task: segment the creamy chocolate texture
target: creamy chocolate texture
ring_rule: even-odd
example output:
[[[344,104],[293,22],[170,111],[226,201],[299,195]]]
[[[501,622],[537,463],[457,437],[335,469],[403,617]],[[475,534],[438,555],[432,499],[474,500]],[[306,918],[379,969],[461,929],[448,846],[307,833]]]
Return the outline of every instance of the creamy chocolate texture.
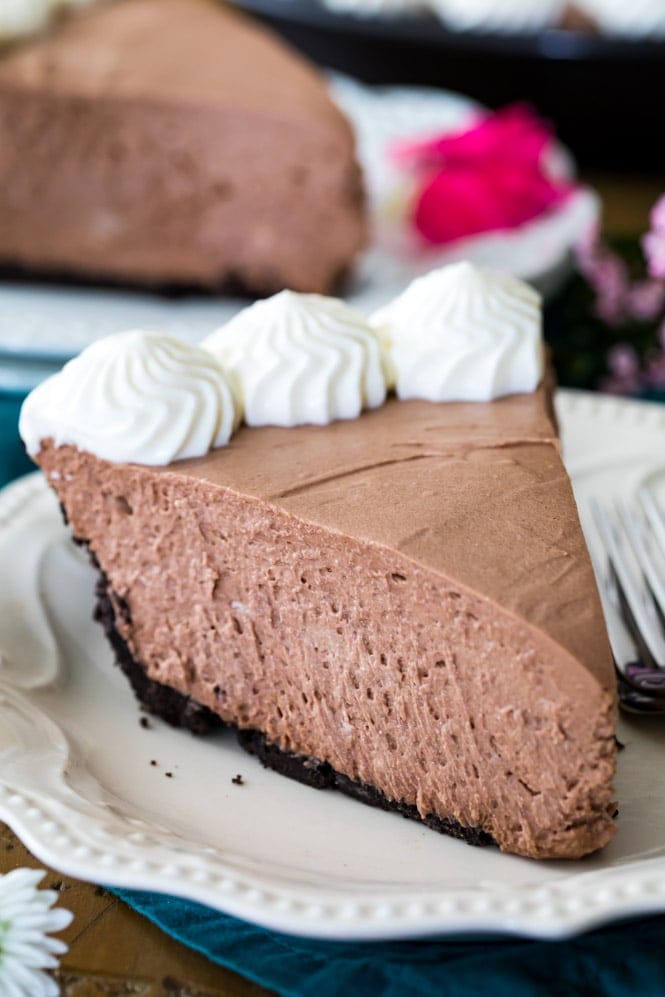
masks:
[[[322,427],[242,428],[225,448],[160,469],[113,463],[45,440],[38,459],[61,499],[76,537],[86,540],[108,579],[118,631],[149,678],[186,695],[242,729],[260,731],[274,746],[326,762],[345,777],[376,789],[389,800],[487,833],[505,850],[532,857],[579,857],[612,839],[615,701],[613,671],[599,600],[569,481],[559,455],[548,387],[489,403],[390,402],[356,420]]]
[[[229,284],[264,294],[288,287],[304,291],[329,292],[365,242],[366,228],[361,179],[350,125],[329,98],[324,82],[304,60],[259,28],[211,0],[118,0],[80,14],[47,36],[22,44],[0,57],[0,265],[148,285],[193,285],[213,289]]]

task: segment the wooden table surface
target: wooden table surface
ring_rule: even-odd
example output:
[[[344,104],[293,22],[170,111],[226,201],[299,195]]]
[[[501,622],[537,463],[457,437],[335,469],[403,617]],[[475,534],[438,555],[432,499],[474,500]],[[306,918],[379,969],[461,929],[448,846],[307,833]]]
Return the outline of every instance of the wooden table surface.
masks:
[[[49,869],[47,876],[41,885],[57,889],[62,897],[62,904],[74,914],[73,923],[60,935],[70,947],[56,974],[64,997],[118,997],[128,995],[135,997],[259,997],[267,991],[210,962],[202,956],[175,941],[100,887],[76,881]],[[9,829],[0,822],[0,874],[24,866],[44,868],[23,846]]]
[[[69,945],[69,952],[63,957],[57,977],[65,997],[112,997],[131,994],[146,997],[256,997],[268,992],[211,962],[168,937],[157,928],[97,886],[78,882],[49,870],[47,884],[60,890],[63,904],[76,915],[71,926],[62,936]],[[665,188],[665,179],[595,174],[584,178],[599,190],[604,201],[606,228],[614,234],[635,234],[645,230],[651,205]],[[25,865],[40,866],[4,825],[0,824],[0,873]]]

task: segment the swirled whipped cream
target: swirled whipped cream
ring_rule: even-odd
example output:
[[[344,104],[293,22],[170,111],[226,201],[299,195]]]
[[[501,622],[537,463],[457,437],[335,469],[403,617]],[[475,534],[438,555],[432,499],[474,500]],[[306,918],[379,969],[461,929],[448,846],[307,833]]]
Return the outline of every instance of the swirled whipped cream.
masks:
[[[284,291],[250,306],[200,344],[215,356],[232,379],[243,405],[245,420],[249,426],[275,425],[289,427],[307,424],[326,425],[336,420],[357,418],[363,409],[381,406],[385,400],[386,388],[379,343],[364,317],[340,300],[319,295]]]
[[[504,395],[534,391],[541,379],[544,365],[541,331],[541,297],[529,285],[510,275],[482,268],[466,261],[435,270],[416,280],[396,299],[375,313],[370,320],[382,343],[387,362],[389,386],[395,388],[400,399],[419,398],[434,401],[488,401]]]
[[[209,352],[157,332],[127,331],[99,340],[32,391],[23,404],[18,429],[30,455],[38,454],[43,440],[52,438],[56,445],[70,444],[112,462],[165,465],[182,458],[202,456],[212,448],[222,446],[229,441],[236,423],[236,408],[232,391],[223,370]]]
[[[665,38],[665,0],[602,0],[577,0],[576,5],[593,19],[600,30],[608,34],[631,38]]]

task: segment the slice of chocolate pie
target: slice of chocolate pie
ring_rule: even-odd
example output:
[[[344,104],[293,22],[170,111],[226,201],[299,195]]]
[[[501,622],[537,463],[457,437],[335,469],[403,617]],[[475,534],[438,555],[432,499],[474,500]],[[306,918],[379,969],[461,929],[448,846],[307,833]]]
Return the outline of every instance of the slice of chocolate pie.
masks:
[[[360,171],[356,161],[352,128],[329,97],[324,82],[306,62],[271,35],[212,0],[119,0],[86,11],[44,36],[21,44],[0,56],[0,267],[151,286],[185,285],[217,290],[230,286],[261,294],[289,287],[303,291],[329,291],[350,266],[365,240],[366,224]]]
[[[399,348],[402,303],[377,319],[398,393],[384,404],[378,341],[358,316],[323,299],[284,296],[251,308],[199,350],[141,334],[110,337],[30,396],[21,419],[24,438],[58,494],[76,538],[87,543],[102,572],[100,615],[140,698],[172,722],[198,727],[220,720],[239,728],[242,742],[273,767],[316,785],[329,785],[466,839],[532,857],[579,857],[612,839],[615,701],[611,658],[595,583],[567,474],[561,461],[547,376],[539,383],[543,353],[530,335],[533,301],[506,280],[459,271],[443,288],[440,315],[460,314],[474,285],[473,320],[495,343],[494,393],[521,371],[523,391],[488,401],[401,400],[416,377]],[[285,425],[245,425],[223,446],[232,429],[227,378],[251,422],[282,421]],[[423,340],[415,306],[411,326],[412,356],[427,356],[435,337]],[[486,374],[488,349],[479,354],[480,337],[472,329],[465,340]],[[461,335],[440,366],[461,371]],[[307,402],[307,367],[328,372]],[[446,396],[454,377],[431,388]]]

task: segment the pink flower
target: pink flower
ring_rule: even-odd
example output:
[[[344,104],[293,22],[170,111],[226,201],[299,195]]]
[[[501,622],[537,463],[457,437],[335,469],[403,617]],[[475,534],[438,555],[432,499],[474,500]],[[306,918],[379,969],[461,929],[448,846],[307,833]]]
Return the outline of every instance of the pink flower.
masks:
[[[396,160],[416,174],[419,182],[413,206],[413,222],[419,233],[431,244],[442,244],[487,231],[513,229],[547,212],[563,201],[575,187],[569,182],[553,178],[546,170],[545,158],[553,143],[553,135],[549,127],[524,106],[516,105],[495,113],[481,115],[470,129],[422,142],[403,143],[395,149]]]
[[[642,238],[642,246],[648,262],[649,272],[653,278],[665,278],[665,195],[658,200],[651,213],[651,230]]]
[[[625,262],[603,241],[599,229],[595,228],[585,233],[576,247],[578,269],[595,293],[595,313],[608,324],[615,326],[628,322],[627,331],[631,335],[631,322],[658,324],[656,342],[639,356],[634,346],[627,342],[614,346],[607,355],[608,374],[599,384],[601,390],[620,395],[638,395],[646,390],[665,391],[665,236],[665,195],[656,204],[651,215],[652,229],[642,241],[649,264],[650,278],[633,279]]]
[[[665,354],[661,353],[648,359],[646,366],[644,378],[649,387],[659,390],[665,388]]]
[[[625,318],[628,310],[631,287],[629,271],[624,261],[603,242],[598,229],[594,228],[585,234],[576,247],[578,268],[596,294],[595,311],[598,317],[610,325],[619,325]]]
[[[651,231],[644,236],[642,240],[642,246],[648,261],[649,272],[652,277],[661,279],[665,278],[665,232],[661,232]]]
[[[665,232],[663,233],[653,231],[646,234],[642,240],[642,246],[648,261],[648,267],[650,275],[654,278],[661,279],[665,278]]]
[[[609,376],[604,379],[599,386],[605,392],[616,395],[633,395],[639,393],[641,385],[640,368],[639,359],[635,350],[630,344],[622,343],[612,348],[608,355]]]
[[[665,283],[656,279],[637,281],[629,288],[627,300],[627,310],[631,317],[641,321],[653,321],[661,314],[665,305]]]
[[[623,378],[635,377],[639,372],[639,361],[635,348],[625,342],[612,348],[608,355],[608,365],[611,371],[615,376]]]
[[[662,195],[651,210],[651,223],[653,230],[661,232],[665,232],[665,195]]]

